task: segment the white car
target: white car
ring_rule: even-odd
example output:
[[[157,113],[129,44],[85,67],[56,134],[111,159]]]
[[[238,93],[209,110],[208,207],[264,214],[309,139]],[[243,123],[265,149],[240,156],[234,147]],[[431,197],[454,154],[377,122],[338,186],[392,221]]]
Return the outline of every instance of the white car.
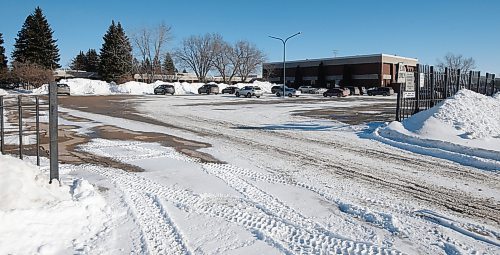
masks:
[[[285,95],[287,95],[289,97],[295,96],[298,97],[301,95],[301,91],[300,90],[296,90],[292,88],[286,88],[285,91]],[[276,93],[276,96],[281,97],[283,92],[282,90]]]
[[[261,95],[262,97],[263,91],[260,87],[256,86],[245,86],[245,87],[238,89],[235,93],[236,97],[244,96],[250,98],[253,96],[260,98]]]
[[[318,89],[311,86],[301,86],[297,89],[302,93],[305,93],[316,94],[318,90]]]

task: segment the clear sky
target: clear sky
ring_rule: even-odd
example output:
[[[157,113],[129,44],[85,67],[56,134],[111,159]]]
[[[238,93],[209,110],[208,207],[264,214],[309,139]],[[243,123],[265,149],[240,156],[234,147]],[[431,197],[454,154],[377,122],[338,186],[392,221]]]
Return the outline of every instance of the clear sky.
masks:
[[[290,40],[287,44],[287,60],[314,58],[333,57],[335,49],[338,56],[384,53],[417,58],[424,64],[433,64],[448,52],[475,58],[479,70],[500,74],[500,0],[423,0],[417,1],[371,0],[311,0],[307,1],[277,0],[228,1],[224,0],[202,1],[149,0],[135,1],[111,0],[62,1],[54,0],[26,0],[18,1],[0,0],[0,31],[4,36],[6,49],[9,57],[17,34],[26,18],[37,6],[41,7],[51,26],[61,54],[60,65],[67,66],[71,59],[81,50],[92,48],[99,50],[102,44],[102,37],[113,19],[120,22],[128,32],[141,27],[155,25],[162,21],[171,26],[174,38],[168,46],[169,50],[175,48],[184,37],[212,32],[220,33],[228,41],[233,42],[239,39],[251,40],[266,53],[269,61],[282,61],[282,43],[267,36],[285,37],[300,31],[301,35]]]

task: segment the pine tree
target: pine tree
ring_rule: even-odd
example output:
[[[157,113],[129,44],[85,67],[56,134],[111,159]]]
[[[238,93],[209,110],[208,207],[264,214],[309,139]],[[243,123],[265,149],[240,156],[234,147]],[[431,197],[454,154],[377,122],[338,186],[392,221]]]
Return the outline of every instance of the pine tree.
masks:
[[[172,58],[170,54],[171,53],[166,53],[165,56],[164,60],[163,67],[164,74],[170,75],[174,75],[176,71],[176,69]]]
[[[120,23],[116,25],[114,21],[113,21],[103,38],[104,42],[100,51],[100,59],[99,72],[102,78],[107,81],[115,81],[120,82],[125,80],[129,77],[132,70],[132,48],[130,42],[123,29]]]
[[[60,66],[58,63],[60,59],[59,51],[56,44],[57,40],[53,40],[53,32],[47,20],[43,14],[41,8],[37,7],[34,12],[27,17],[21,29],[18,33],[14,47],[15,48],[12,54],[12,57],[15,62],[36,64],[44,68],[51,69],[59,68]]]
[[[76,70],[86,71],[88,63],[88,61],[86,55],[82,52],[84,51],[80,51],[80,53],[73,59],[71,64],[70,67],[71,69]]]
[[[7,67],[7,59],[5,55],[5,49],[3,45],[4,42],[2,33],[0,33],[0,72],[6,71]]]
[[[86,68],[85,70],[88,72],[97,72],[99,67],[100,58],[95,49],[89,49],[86,54],[87,63]]]

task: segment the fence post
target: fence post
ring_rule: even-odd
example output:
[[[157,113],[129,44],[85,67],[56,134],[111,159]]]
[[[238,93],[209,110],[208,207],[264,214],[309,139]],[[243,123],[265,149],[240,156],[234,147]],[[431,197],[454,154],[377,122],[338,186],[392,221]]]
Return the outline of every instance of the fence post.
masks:
[[[455,93],[459,91],[461,88],[460,83],[461,85],[461,70],[459,69],[458,68],[456,74],[457,78],[456,91]]]
[[[39,96],[35,96],[35,105],[36,123],[36,150],[37,162],[37,166],[40,166],[40,148],[39,150],[40,144],[40,137],[39,132],[40,134],[39,121]]]
[[[477,73],[478,76],[477,81],[476,92],[479,93],[481,78],[481,73],[479,70]]]
[[[18,95],[18,117],[19,135],[19,158],[22,159],[23,159],[23,133],[22,120],[23,116],[22,111],[22,96],[20,95]]]
[[[52,183],[52,180],[55,179],[59,182],[58,159],[58,116],[57,93],[57,83],[52,81],[49,85],[49,134],[50,146],[49,144],[50,150],[50,179],[49,183]]]
[[[417,74],[415,75],[414,76],[416,80],[415,84],[416,84],[415,92],[416,102],[415,101],[416,105],[413,114],[417,113],[421,110],[419,110],[420,104],[420,76],[421,68],[420,64],[417,64],[416,66]]]
[[[449,74],[449,70],[446,66],[445,71],[445,78],[444,85],[443,98],[441,99],[445,99],[447,98],[448,90]]]
[[[471,90],[472,86],[472,79],[473,71],[469,71],[469,75],[468,80],[467,89]]]
[[[495,74],[492,74],[491,88],[491,92],[490,96],[493,96],[495,93]]]
[[[4,97],[2,96],[0,96],[0,150],[1,154],[4,154]]]
[[[397,95],[397,99],[396,114],[396,121],[401,121],[401,117],[400,116],[401,112],[401,108],[402,92],[402,84],[400,83],[398,84],[399,88],[399,91]]]

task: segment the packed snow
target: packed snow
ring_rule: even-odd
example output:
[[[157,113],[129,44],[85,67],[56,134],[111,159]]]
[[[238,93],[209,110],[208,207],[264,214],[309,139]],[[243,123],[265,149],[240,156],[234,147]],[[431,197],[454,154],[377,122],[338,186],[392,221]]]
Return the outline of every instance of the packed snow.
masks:
[[[416,150],[420,152],[424,151],[428,154],[445,158],[470,165],[491,170],[500,170],[500,98],[498,93],[492,97],[480,94],[464,89],[457,92],[454,96],[447,99],[430,109],[420,112],[401,122],[394,121],[383,127],[377,129],[374,134],[382,139],[390,139],[389,143]],[[429,149],[421,149],[425,146]]]
[[[0,254],[67,254],[75,251],[88,252],[91,248],[88,242],[105,229],[104,225],[108,220],[110,212],[104,199],[87,180],[79,178],[73,179],[60,185],[58,180],[49,185],[48,173],[41,171],[35,166],[22,160],[0,154]]]
[[[107,95],[124,94],[135,95],[154,94],[154,88],[161,84],[169,84],[175,86],[175,95],[198,94],[198,88],[206,83],[169,82],[157,81],[153,83],[147,83],[132,81],[121,84],[109,83],[104,81],[79,78],[74,79],[63,79],[58,83],[63,83],[69,86],[72,95]],[[271,92],[271,88],[274,84],[267,82],[254,81],[252,85],[261,87],[266,92]],[[48,85],[46,84],[39,88],[32,90],[34,94],[48,94]],[[220,91],[230,85],[220,83],[218,84]],[[240,88],[249,84],[247,83],[239,83],[231,86],[236,86]]]

